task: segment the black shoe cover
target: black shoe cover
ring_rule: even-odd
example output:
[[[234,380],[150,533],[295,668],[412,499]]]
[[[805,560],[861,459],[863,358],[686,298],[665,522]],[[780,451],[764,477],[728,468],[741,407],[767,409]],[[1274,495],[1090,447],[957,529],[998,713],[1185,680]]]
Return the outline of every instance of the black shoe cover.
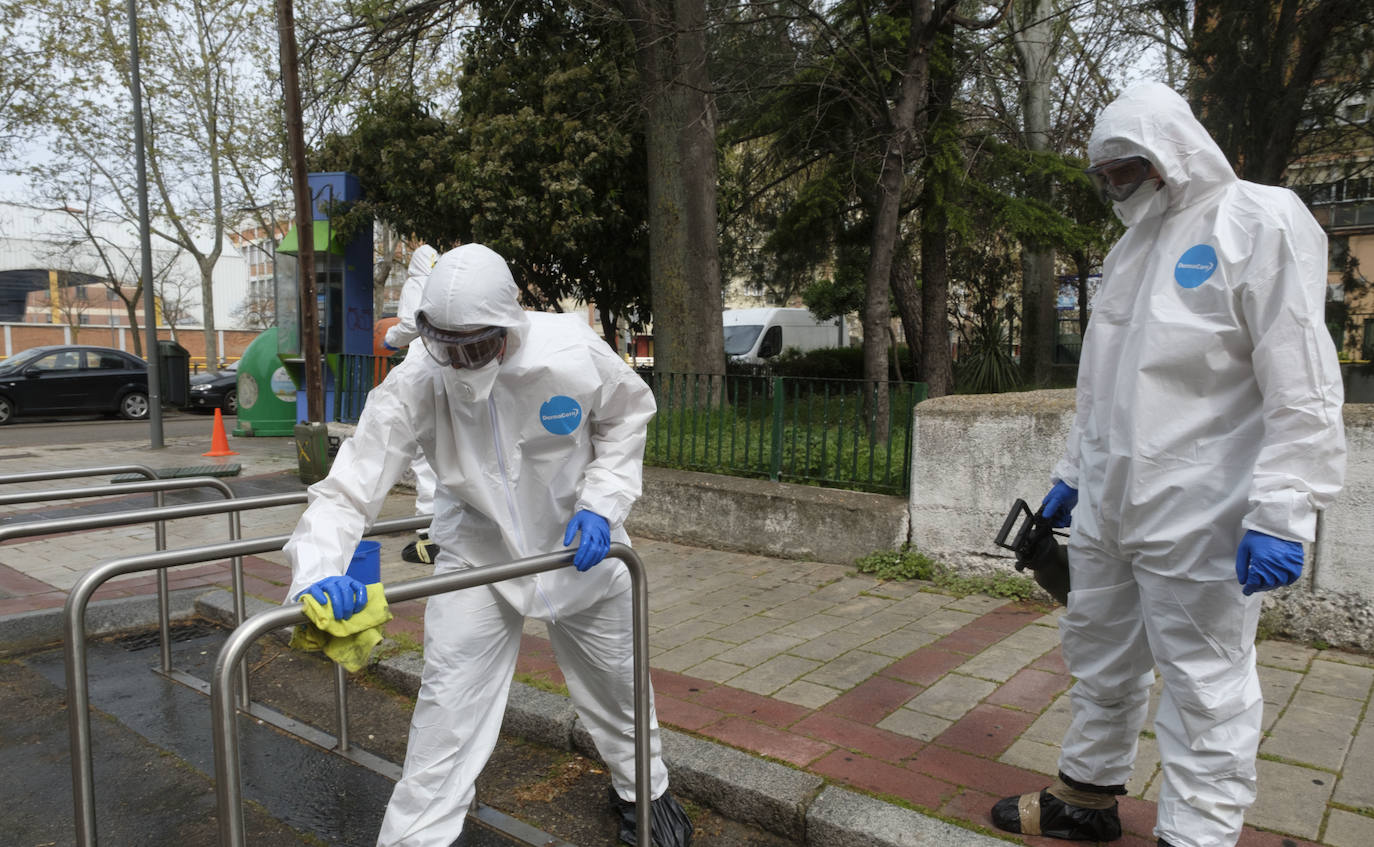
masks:
[[[402,559],[406,562],[432,564],[440,551],[438,545],[426,538],[422,538],[407,545],[402,550]]]
[[[1020,808],[1021,796],[1005,797],[994,805],[991,812],[992,823],[998,828],[1012,833],[1035,834],[1067,840],[1092,841],[1108,841],[1120,838],[1122,831],[1116,806],[1106,810],[1091,809],[1067,804],[1045,790],[1039,791],[1039,822],[1027,821],[1023,827]]]
[[[653,847],[690,847],[694,828],[684,809],[669,793],[665,793],[651,802],[650,815]],[[609,797],[613,808],[620,818],[620,842],[630,845],[638,845],[637,833],[636,804],[625,801],[616,794],[614,787],[609,787]]]

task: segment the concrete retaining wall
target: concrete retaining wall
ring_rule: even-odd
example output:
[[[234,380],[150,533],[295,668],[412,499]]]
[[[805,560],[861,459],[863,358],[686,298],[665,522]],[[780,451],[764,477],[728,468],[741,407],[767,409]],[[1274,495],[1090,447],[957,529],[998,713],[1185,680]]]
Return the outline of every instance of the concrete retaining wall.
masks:
[[[905,498],[651,467],[645,467],[643,494],[632,510],[626,525],[629,533],[700,546],[846,565],[871,552],[897,548],[908,538],[908,510]]]
[[[1049,473],[1060,454],[1073,417],[1074,391],[1070,389],[999,395],[957,396],[928,400],[917,407],[910,517],[911,539],[919,549],[966,572],[983,572],[1010,567],[1010,554],[993,541],[1013,501],[1020,496],[1035,508],[1047,490]],[[1369,578],[1374,558],[1374,404],[1347,404],[1344,414],[1349,453],[1345,491],[1321,517],[1318,542],[1308,553],[1308,565],[1300,584],[1265,596],[1266,626],[1291,637],[1362,649],[1374,649],[1374,585]]]

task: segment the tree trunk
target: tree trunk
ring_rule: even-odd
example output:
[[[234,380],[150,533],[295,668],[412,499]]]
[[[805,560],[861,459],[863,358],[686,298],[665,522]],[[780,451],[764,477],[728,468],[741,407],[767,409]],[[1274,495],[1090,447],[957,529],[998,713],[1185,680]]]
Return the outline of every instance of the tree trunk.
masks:
[[[1056,288],[1054,277],[1054,252],[1047,250],[1043,251],[1023,248],[1021,255],[1022,279],[1022,310],[1021,361],[1022,378],[1027,385],[1043,387],[1050,383],[1053,360],[1053,351],[1056,332],[1055,308]]]
[[[202,305],[204,346],[207,370],[212,370],[218,366],[218,347],[213,302],[213,269],[218,255],[200,260],[201,271],[201,301]]]
[[[1077,274],[1078,319],[1080,338],[1086,335],[1089,316],[1089,301],[1088,282],[1091,272],[1091,267],[1085,253],[1079,253],[1074,256],[1074,260]]]
[[[600,313],[602,336],[611,349],[620,352],[617,328],[617,316],[608,309],[602,308],[597,310]]]
[[[922,168],[922,195],[920,223],[923,333],[919,379],[927,384],[927,397],[945,396],[954,389],[949,339],[948,300],[948,207],[960,201],[962,170],[950,164],[961,160],[957,128],[958,116],[950,104],[958,81],[948,69],[952,66],[952,38],[946,33],[933,42],[933,51],[937,51],[941,60],[928,76],[927,111],[929,115],[925,135],[925,158]]]
[[[373,272],[373,308],[374,322],[381,319],[384,311],[385,290],[395,264],[395,254],[402,240],[393,226],[379,221],[380,230],[378,236],[380,256]]]
[[[649,197],[650,278],[656,371],[723,375],[725,367],[717,225],[716,113],[706,64],[705,0],[622,0],[622,8],[635,36],[637,60],[644,89]]]
[[[896,306],[903,328],[909,350],[911,372],[913,376],[919,373],[921,359],[923,318],[920,288],[916,284],[909,250],[901,248],[894,262],[892,273],[892,289]]]
[[[927,384],[927,398],[947,396],[954,389],[947,320],[948,298],[948,233],[946,227],[934,216],[923,215],[921,228],[922,306],[925,318],[922,345],[920,379]]]
[[[132,299],[124,301],[134,348],[133,353],[138,356],[143,357],[143,341],[137,314],[137,307],[142,290],[141,285],[136,288]]]
[[[1020,73],[1019,86],[1023,120],[1023,144],[1031,151],[1048,150],[1050,83],[1055,38],[1048,0],[1023,0],[1014,10],[1009,19]],[[1022,274],[1022,329],[1021,362],[1023,380],[1030,386],[1044,386],[1050,384],[1056,331],[1054,310],[1057,291],[1054,276],[1054,251],[1033,246],[1023,246],[1021,258]],[[1053,186],[1049,180],[1041,178],[1031,181],[1030,190],[1033,196],[1048,203],[1052,201]]]
[[[913,0],[911,10],[906,59],[896,100],[889,112],[873,214],[869,261],[865,277],[865,300],[863,318],[865,379],[881,385],[886,379],[888,368],[886,339],[890,308],[889,294],[893,261],[898,240],[902,192],[906,180],[907,160],[915,138],[919,136],[918,117],[923,115],[928,96],[929,52],[933,36],[931,29],[932,5],[929,0]],[[875,439],[886,438],[889,398],[884,387],[877,390],[870,420],[874,422],[873,435]]]

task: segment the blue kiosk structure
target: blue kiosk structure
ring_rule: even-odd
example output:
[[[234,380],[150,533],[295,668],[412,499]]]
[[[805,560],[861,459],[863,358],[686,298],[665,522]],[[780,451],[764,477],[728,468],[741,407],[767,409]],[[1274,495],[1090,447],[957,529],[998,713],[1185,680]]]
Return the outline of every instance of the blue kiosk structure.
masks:
[[[344,241],[332,225],[329,217],[363,196],[356,176],[339,172],[309,173],[315,282],[318,324],[313,330],[318,333],[326,421],[309,421],[300,303],[298,257],[301,234],[294,226],[277,247],[274,259],[276,326],[256,338],[245,352],[240,367],[240,383],[247,377],[260,386],[254,406],[240,405],[238,435],[296,435],[302,458],[302,477],[307,475],[305,454],[327,451],[326,423],[336,418],[345,356],[371,356],[373,352],[373,231],[369,222]],[[328,463],[321,454],[311,462],[320,477],[327,472]]]

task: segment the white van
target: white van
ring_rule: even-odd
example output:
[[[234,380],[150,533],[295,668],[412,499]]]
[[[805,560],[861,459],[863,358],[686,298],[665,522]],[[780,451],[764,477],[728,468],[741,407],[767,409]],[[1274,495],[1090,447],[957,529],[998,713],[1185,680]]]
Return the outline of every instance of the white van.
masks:
[[[723,311],[725,352],[732,361],[753,364],[760,364],[786,350],[795,348],[804,352],[815,349],[846,346],[848,342],[847,328],[841,316],[823,321],[804,308],[767,308],[729,309]]]

